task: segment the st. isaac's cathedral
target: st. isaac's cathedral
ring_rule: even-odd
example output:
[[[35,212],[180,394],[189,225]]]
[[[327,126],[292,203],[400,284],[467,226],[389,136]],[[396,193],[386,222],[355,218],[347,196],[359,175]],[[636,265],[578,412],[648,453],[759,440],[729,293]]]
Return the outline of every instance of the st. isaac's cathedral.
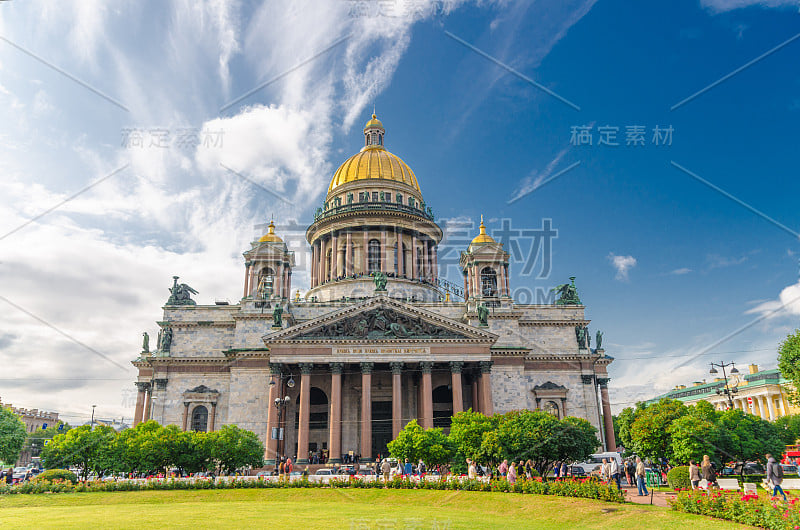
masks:
[[[345,161],[332,176],[325,200],[305,234],[311,248],[310,285],[303,299],[291,295],[294,256],[273,226],[244,253],[243,297],[238,304],[195,305],[192,288],[175,280],[163,312],[158,340],[152,352],[146,336],[142,354],[132,363],[138,369],[135,423],[150,419],[192,430],[211,431],[230,423],[258,434],[265,444],[267,465],[282,457],[296,457],[302,465],[315,456],[334,463],[358,454],[364,460],[386,453],[386,445],[413,418],[424,427],[449,427],[451,415],[469,409],[487,414],[540,408],[560,417],[574,416],[586,419],[598,429],[605,448],[616,448],[610,412],[607,368],[612,360],[600,346],[591,350],[584,310],[573,284],[564,284],[555,304],[519,305],[510,296],[509,253],[486,232],[482,220],[478,234],[460,254],[463,289],[438,279],[437,248],[443,237],[410,166],[384,148],[385,129],[374,113],[364,128],[365,147]]]

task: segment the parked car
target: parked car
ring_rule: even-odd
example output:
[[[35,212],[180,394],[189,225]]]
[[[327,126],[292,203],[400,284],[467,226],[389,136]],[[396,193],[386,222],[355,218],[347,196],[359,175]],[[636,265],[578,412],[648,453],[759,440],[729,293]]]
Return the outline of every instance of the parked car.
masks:
[[[567,473],[573,477],[577,477],[586,476],[587,474],[583,467],[575,465],[571,466],[568,466],[568,468]]]
[[[793,474],[794,475],[798,474],[798,466],[793,464],[781,464],[782,467],[785,475],[789,474]]]
[[[327,469],[318,469],[315,473],[316,476],[335,476],[336,474],[334,469],[330,469],[326,468]]]
[[[272,472],[266,471],[261,471],[256,474],[257,479],[258,478],[263,478],[267,477],[272,476]]]
[[[622,459],[620,453],[616,452],[605,452],[591,455],[588,461],[573,464],[573,466],[580,467],[583,469],[585,474],[599,474],[601,465],[603,459],[615,459],[620,467],[622,469]]]
[[[26,474],[28,470],[26,467],[16,467],[13,471],[13,476],[14,480],[20,480],[24,479]]]

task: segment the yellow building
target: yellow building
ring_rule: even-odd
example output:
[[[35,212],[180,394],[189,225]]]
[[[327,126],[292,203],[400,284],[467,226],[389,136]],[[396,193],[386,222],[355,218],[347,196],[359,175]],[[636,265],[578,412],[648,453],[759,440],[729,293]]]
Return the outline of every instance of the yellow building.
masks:
[[[758,415],[762,418],[772,421],[782,416],[800,413],[800,408],[789,403],[787,387],[792,383],[785,379],[778,369],[760,371],[758,365],[750,364],[747,374],[733,373],[726,379],[734,407],[745,412]],[[726,410],[729,405],[729,399],[725,392],[726,382],[725,378],[715,378],[712,382],[700,381],[694,382],[691,386],[679,385],[674,389],[647,402],[649,405],[665,398],[678,400],[690,405],[703,401],[709,402],[719,410]]]

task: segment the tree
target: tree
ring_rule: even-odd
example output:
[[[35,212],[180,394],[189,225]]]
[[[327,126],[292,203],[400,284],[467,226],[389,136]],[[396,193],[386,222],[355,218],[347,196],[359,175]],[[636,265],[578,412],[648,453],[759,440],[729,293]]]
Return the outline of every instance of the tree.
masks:
[[[569,462],[586,459],[599,444],[596,435],[597,430],[586,421],[575,418],[566,418],[562,420],[544,411],[538,410],[512,411],[500,417],[496,431],[497,439],[503,457],[513,461],[526,460],[530,459],[538,471],[543,475],[555,462]]]
[[[10,465],[16,462],[22,449],[26,439],[26,428],[24,422],[12,411],[10,407],[0,407],[0,461]]]
[[[398,437],[388,443],[387,447],[392,457],[396,458],[400,461],[407,459],[413,462],[417,461],[418,457],[416,440],[421,437],[424,430],[414,418],[398,433]]]
[[[673,461],[672,444],[670,429],[673,422],[687,413],[687,408],[681,401],[663,399],[657,403],[647,406],[638,412],[630,428],[630,437],[635,450],[640,456],[655,459],[666,458]]]
[[[32,457],[39,457],[46,442],[48,443],[55,435],[64,433],[71,428],[68,424],[60,422],[58,425],[53,425],[49,426],[45,429],[40,428],[28,434],[22,451],[28,451]]]
[[[800,329],[796,329],[793,334],[789,334],[785,340],[779,345],[778,367],[782,375],[787,379],[792,382],[792,388],[788,389],[788,398],[795,404],[800,404],[800,393],[797,392],[800,387]]]
[[[59,434],[53,437],[51,442],[43,448],[41,455],[42,462],[46,468],[62,468],[77,467],[81,469],[81,476],[84,481],[92,470],[99,475],[112,469],[109,465],[112,459],[102,457],[108,446],[113,446],[116,433],[112,428],[105,426],[97,426],[94,430],[89,426],[82,426],[70,430],[63,434]]]
[[[262,468],[264,460],[264,446],[255,433],[244,430],[235,425],[226,425],[219,430],[206,434],[210,449],[209,455],[212,460],[216,462],[219,468],[230,475],[237,469],[249,466]]]
[[[631,426],[639,414],[645,407],[644,403],[638,402],[634,408],[628,407],[622,410],[620,414],[616,418],[616,422],[615,433],[619,435],[615,438],[626,450],[626,452],[637,452],[631,436]]]
[[[800,439],[800,415],[795,414],[791,415],[783,416],[775,420],[774,424],[778,428],[785,445],[793,445],[798,443],[798,439]]]
[[[670,427],[671,445],[673,462],[687,464],[691,459],[698,463],[704,455],[713,455],[719,452],[719,446],[721,438],[716,422],[697,417],[690,413],[675,420]]]
[[[481,462],[491,461],[482,450],[482,445],[484,434],[493,431],[497,425],[496,416],[488,417],[480,413],[469,410],[458,413],[452,417],[449,437],[454,453],[454,464],[453,469],[461,472],[466,471],[466,459]]]

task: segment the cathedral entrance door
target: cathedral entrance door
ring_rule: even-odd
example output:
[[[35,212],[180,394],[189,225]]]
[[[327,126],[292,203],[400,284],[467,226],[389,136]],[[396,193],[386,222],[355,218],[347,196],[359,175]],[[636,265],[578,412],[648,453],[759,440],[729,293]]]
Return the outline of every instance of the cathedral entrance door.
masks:
[[[384,456],[388,455],[387,443],[392,440],[392,401],[381,401],[379,402],[372,402],[372,454],[376,459],[378,454]]]

